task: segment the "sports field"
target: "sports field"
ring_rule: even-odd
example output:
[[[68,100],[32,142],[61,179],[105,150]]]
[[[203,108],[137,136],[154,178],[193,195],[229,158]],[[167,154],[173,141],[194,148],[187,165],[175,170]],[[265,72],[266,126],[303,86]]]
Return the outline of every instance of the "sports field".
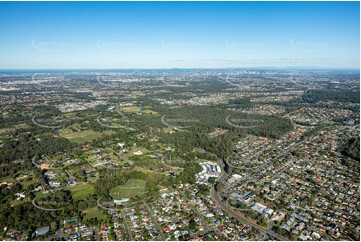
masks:
[[[115,199],[120,198],[133,198],[137,196],[141,197],[142,196],[144,195],[145,191],[145,186],[146,182],[144,180],[136,179],[129,179],[126,183],[125,185],[119,186],[112,189],[111,189],[109,193],[111,197]]]

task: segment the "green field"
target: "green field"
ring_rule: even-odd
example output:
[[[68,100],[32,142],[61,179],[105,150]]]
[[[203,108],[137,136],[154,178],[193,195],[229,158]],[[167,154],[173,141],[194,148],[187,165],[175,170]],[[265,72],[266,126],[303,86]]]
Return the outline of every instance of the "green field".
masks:
[[[79,144],[81,144],[93,141],[105,135],[113,134],[115,132],[111,130],[108,130],[103,132],[99,132],[92,130],[86,130],[82,131],[74,132],[69,129],[62,129],[64,130],[60,130],[59,133],[60,136],[65,138],[72,142]]]
[[[44,198],[50,195],[50,193],[35,192],[36,199],[39,199]]]
[[[25,202],[29,202],[30,201],[29,197],[27,197],[21,200],[17,200],[15,199],[10,202],[11,206],[16,206],[20,204]]]
[[[12,131],[16,130],[12,128],[1,128],[0,130],[0,134],[6,133]]]
[[[90,208],[87,209],[82,212],[85,213],[84,219],[87,220],[91,219],[92,218],[97,218],[98,220],[103,219],[107,218],[106,217],[106,215],[104,215],[100,210],[99,212],[97,205],[96,207]]]
[[[327,125],[332,125],[337,124],[337,122],[326,120],[322,121],[321,120],[320,124]]]
[[[68,190],[71,191],[72,195],[72,196],[75,201],[84,199],[93,193],[94,189],[94,188],[92,185],[88,184],[78,184],[73,187],[69,187]]]
[[[14,131],[17,129],[25,128],[30,127],[25,123],[20,123],[15,125],[14,125],[8,128],[0,128],[0,134],[2,134]]]
[[[125,185],[116,187],[110,190],[109,194],[114,198],[133,198],[137,196],[141,197],[142,196],[144,195],[145,191],[145,186],[146,182],[144,180],[136,179],[129,179],[126,183]]]
[[[127,113],[136,113],[141,111],[142,109],[141,107],[137,106],[130,106],[126,107],[123,107],[121,110],[122,112]],[[149,109],[143,109],[143,113],[148,114],[158,114],[157,112]]]
[[[20,184],[26,188],[32,184],[36,183],[37,181],[37,179],[27,178],[25,179],[24,179],[18,182],[22,183]]]

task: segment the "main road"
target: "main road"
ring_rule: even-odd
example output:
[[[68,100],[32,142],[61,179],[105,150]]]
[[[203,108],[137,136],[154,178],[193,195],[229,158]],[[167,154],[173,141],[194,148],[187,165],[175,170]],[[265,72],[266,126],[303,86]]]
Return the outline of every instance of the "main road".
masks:
[[[224,211],[242,223],[246,224],[260,231],[261,233],[270,235],[280,240],[286,241],[289,240],[289,239],[276,233],[269,228],[267,228],[263,227],[252,221],[248,219],[242,214],[223,202],[219,194],[215,191],[214,186],[211,190],[211,197],[212,199],[217,205],[219,207]]]
[[[289,239],[288,238],[283,236],[276,233],[270,228],[266,228],[259,225],[253,221],[247,218],[241,213],[233,208],[223,201],[220,195],[215,189],[215,185],[213,185],[211,190],[210,195],[212,199],[217,205],[219,207],[231,216],[235,218],[239,221],[244,224],[246,224],[256,229],[262,234],[264,238],[267,238],[268,236],[272,236],[278,239],[284,241],[288,241]],[[224,165],[225,165],[224,161],[218,158],[217,162],[220,166],[222,170],[222,175],[218,178],[216,183],[219,182],[225,182],[226,180],[227,174],[224,170]]]
[[[215,190],[214,186],[213,186],[210,194],[213,201],[222,209],[229,214],[234,217],[239,221],[243,223],[253,227],[259,230],[261,233],[270,235],[280,240],[289,240],[289,239],[272,231],[270,227],[266,228],[259,225],[253,221],[247,218],[240,212],[236,210],[223,201],[220,194]],[[227,174],[224,170],[223,166],[225,165],[225,161],[218,159],[218,162],[222,169],[222,173],[221,175],[217,180],[217,182],[221,183],[226,181],[227,175]],[[296,144],[290,146],[286,149],[288,150],[292,147],[296,146],[297,147],[306,142],[314,139],[318,133],[317,133],[307,139],[301,141]],[[276,157],[282,156],[286,156],[290,151],[286,151]],[[242,179],[242,180],[249,179],[253,180],[255,179],[247,175],[247,176]],[[273,178],[281,173],[284,169],[281,170],[281,171],[276,174],[271,178]],[[260,168],[264,170],[264,165]]]

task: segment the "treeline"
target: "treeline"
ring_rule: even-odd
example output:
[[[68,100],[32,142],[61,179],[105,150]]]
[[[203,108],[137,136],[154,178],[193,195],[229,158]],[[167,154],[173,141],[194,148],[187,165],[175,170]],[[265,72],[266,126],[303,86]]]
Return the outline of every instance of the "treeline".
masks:
[[[4,127],[6,128],[13,125],[24,121],[30,124],[32,122],[31,120],[32,116],[29,116],[29,112],[27,108],[23,105],[17,105],[11,108],[12,109],[7,110],[8,114],[6,118],[2,117],[0,117],[0,128]],[[60,110],[53,106],[36,106],[38,107],[34,107],[32,111],[39,114],[36,118],[51,118],[57,116],[61,114]]]
[[[111,171],[106,169],[101,172],[100,176],[103,178],[97,181],[95,185],[95,192],[99,197],[104,196],[106,197],[109,196],[109,191],[113,188],[123,185],[130,179],[140,179],[146,181],[146,192],[150,195],[156,195],[158,188],[157,190],[158,185],[164,184],[165,176],[154,173],[145,173],[137,171],[116,171],[118,170]]]
[[[31,162],[27,161],[29,162],[8,163],[10,162],[7,163],[3,161],[1,161],[0,166],[0,171],[1,177],[5,177],[11,175],[9,176],[16,174],[18,171],[23,170],[30,170],[32,166]],[[1,158],[0,159],[1,160]]]
[[[227,106],[193,106],[191,107],[181,107],[172,109],[161,107],[153,107],[160,115],[146,115],[134,117],[137,121],[130,123],[137,129],[142,129],[148,133],[147,126],[153,127],[155,131],[168,127],[163,121],[164,121],[172,127],[179,127],[180,131],[170,135],[170,134],[162,132],[157,132],[161,142],[171,144],[186,152],[190,152],[195,148],[201,148],[215,154],[220,158],[224,158],[228,156],[232,153],[233,144],[241,138],[248,134],[273,138],[279,138],[285,133],[293,129],[292,124],[287,120],[277,116],[272,116],[240,113],[227,110]],[[208,134],[212,132],[217,128],[227,131],[213,138]],[[251,128],[240,128],[227,122],[227,116],[231,122],[234,119],[240,122],[236,125],[243,126]]]
[[[250,98],[248,97],[244,97],[246,98],[238,98],[230,101],[229,104],[240,105],[238,106],[247,107],[251,107],[255,105],[252,103]]]
[[[320,101],[329,101],[344,102],[359,103],[360,101],[360,92],[358,91],[346,90],[308,90],[302,97],[303,100],[310,103],[316,103]]]
[[[173,185],[183,183],[183,184],[188,183],[193,184],[197,181],[196,180],[195,174],[201,172],[202,170],[201,166],[197,163],[193,162],[192,163],[188,163],[186,166],[182,166],[184,167],[184,170],[178,175],[174,177],[168,177],[167,185]]]
[[[64,218],[61,210],[55,211],[45,211],[37,208],[30,202],[26,202],[28,203],[23,203],[13,207],[9,205],[1,206],[0,211],[0,224],[1,228],[8,227],[26,232],[30,239],[33,232],[34,232],[37,227],[45,226],[49,226],[52,222],[56,221],[60,221]]]
[[[360,137],[356,137],[358,138],[351,138],[347,143],[342,149],[341,153],[357,161],[360,161]]]
[[[226,133],[223,135],[216,138],[210,138],[208,134],[204,132],[198,131],[186,132],[182,131],[171,135],[163,133],[160,133],[160,141],[163,143],[167,143],[179,148],[186,152],[191,152],[194,147],[201,148],[205,149],[205,150],[215,154],[219,157],[223,159],[230,155],[232,152],[233,144],[240,136],[235,133]]]
[[[74,145],[64,138],[59,137],[55,138],[54,136],[48,134],[40,137],[36,137],[31,133],[27,133],[21,135],[15,140],[5,143],[2,149],[0,149],[0,160],[4,163],[19,159],[22,159],[30,161],[33,157],[43,155],[49,155],[54,154],[58,152],[73,149]],[[36,139],[39,138],[39,140]]]
[[[51,205],[55,208],[59,208],[59,210],[53,211],[45,211],[36,207],[30,202],[25,202],[13,207],[8,203],[2,203],[0,210],[0,227],[2,228],[12,226],[9,228],[17,229],[26,232],[30,238],[35,229],[39,227],[55,224],[55,229],[58,229],[60,225],[65,218],[77,217],[80,221],[84,221],[84,216],[81,211],[87,208],[96,206],[96,202],[97,200],[95,196],[91,196],[86,199],[74,202],[69,191],[56,191],[56,192],[38,202],[41,207],[49,208]]]

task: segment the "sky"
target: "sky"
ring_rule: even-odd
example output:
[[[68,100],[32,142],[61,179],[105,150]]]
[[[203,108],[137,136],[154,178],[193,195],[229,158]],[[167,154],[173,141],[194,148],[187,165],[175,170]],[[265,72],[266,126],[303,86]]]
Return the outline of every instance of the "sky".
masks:
[[[243,67],[360,68],[360,9],[359,2],[0,2],[0,69],[105,69],[138,68],[212,68]]]

